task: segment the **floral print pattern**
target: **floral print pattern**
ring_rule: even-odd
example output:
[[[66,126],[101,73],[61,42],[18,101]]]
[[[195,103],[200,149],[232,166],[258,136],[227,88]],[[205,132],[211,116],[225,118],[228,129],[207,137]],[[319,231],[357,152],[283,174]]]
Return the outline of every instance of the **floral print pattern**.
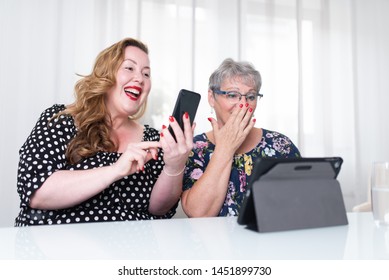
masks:
[[[263,135],[261,140],[256,147],[247,153],[235,155],[232,164],[232,168],[228,185],[225,201],[220,211],[219,216],[237,216],[239,212],[253,169],[253,164],[259,158],[271,157],[278,158],[288,158],[301,157],[299,150],[288,137],[278,132],[262,129]],[[215,148],[214,144],[210,142],[205,133],[194,136],[194,146],[189,156],[187,163],[187,167],[185,171],[183,189],[184,191],[190,189],[197,180],[201,177],[207,166],[211,158]]]

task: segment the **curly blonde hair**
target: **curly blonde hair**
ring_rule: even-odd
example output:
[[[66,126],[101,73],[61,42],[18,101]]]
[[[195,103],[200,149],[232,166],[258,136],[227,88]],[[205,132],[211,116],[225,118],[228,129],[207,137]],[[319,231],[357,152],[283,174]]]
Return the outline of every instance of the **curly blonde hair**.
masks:
[[[124,58],[124,53],[127,46],[134,46],[142,50],[148,55],[148,48],[144,43],[132,38],[126,38],[101,51],[97,57],[91,74],[82,77],[75,85],[75,101],[58,115],[71,115],[74,119],[77,130],[76,136],[69,142],[66,154],[67,159],[72,165],[84,158],[92,156],[101,151],[109,152],[113,152],[117,150],[117,145],[110,139],[110,133],[112,125],[112,121],[105,103],[106,92],[116,84],[116,74]],[[134,115],[128,117],[135,120],[143,116],[146,109],[147,102],[145,102]]]

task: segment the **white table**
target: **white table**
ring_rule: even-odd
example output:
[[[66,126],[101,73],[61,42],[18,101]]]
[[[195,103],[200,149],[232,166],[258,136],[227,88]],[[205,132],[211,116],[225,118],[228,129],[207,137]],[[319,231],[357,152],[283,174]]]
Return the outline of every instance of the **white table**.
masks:
[[[149,259],[159,260],[166,259],[186,260],[229,259],[266,259],[271,260],[284,259],[297,259],[301,260],[310,259],[318,260],[363,259],[389,259],[389,227],[378,227],[374,224],[371,211],[364,213],[348,213],[349,225],[313,229],[268,233],[257,233],[237,224],[236,218],[188,218],[165,220],[98,223],[46,226],[39,226],[23,228],[0,228],[0,259],[50,259],[63,260],[86,259],[94,260],[109,259],[113,260],[124,259],[144,260]]]

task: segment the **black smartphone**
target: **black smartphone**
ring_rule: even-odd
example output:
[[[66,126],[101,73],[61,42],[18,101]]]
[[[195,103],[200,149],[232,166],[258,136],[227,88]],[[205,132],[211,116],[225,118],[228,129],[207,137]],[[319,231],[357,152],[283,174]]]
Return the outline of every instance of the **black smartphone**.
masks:
[[[192,125],[200,102],[201,96],[200,94],[195,92],[184,89],[181,89],[178,95],[174,109],[172,115],[176,120],[180,126],[183,132],[184,130],[184,126],[182,118],[184,113],[186,112],[189,114],[190,120],[191,125]],[[176,138],[172,128],[169,125],[169,130],[174,139],[176,140]]]

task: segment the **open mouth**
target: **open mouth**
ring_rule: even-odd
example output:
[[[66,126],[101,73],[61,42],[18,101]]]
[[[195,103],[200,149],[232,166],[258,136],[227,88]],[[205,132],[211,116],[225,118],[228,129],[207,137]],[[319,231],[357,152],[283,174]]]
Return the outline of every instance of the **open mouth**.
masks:
[[[134,101],[138,100],[141,94],[141,88],[137,87],[128,87],[124,88],[124,90],[126,94],[130,99]]]

